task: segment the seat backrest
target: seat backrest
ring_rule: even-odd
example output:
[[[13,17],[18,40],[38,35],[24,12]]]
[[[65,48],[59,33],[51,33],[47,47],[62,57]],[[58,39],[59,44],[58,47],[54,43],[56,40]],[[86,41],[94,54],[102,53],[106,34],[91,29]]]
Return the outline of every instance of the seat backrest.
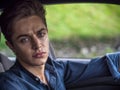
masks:
[[[0,53],[0,72],[3,72],[9,69],[14,63],[15,62],[9,59],[8,58],[8,57]]]
[[[4,72],[5,71],[1,62],[0,63],[0,72]]]

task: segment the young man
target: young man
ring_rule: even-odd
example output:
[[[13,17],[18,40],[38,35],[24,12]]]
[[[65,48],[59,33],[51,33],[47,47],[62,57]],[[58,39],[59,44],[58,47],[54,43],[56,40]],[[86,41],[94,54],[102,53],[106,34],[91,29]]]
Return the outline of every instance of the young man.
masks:
[[[75,86],[82,82],[81,81],[98,77],[111,76],[117,80],[117,82],[119,82],[120,74],[118,70],[119,70],[119,63],[120,53],[112,54],[99,58],[97,58],[89,63],[90,64],[82,64],[78,62],[64,61],[55,61],[50,59],[48,55],[49,51],[49,46],[48,31],[46,23],[45,15],[45,11],[43,7],[38,0],[16,0],[17,2],[5,9],[0,18],[0,24],[2,32],[4,35],[6,39],[6,43],[10,49],[14,52],[17,58],[16,61],[15,65],[7,71],[3,73],[0,74],[0,90],[66,90],[66,87]]]

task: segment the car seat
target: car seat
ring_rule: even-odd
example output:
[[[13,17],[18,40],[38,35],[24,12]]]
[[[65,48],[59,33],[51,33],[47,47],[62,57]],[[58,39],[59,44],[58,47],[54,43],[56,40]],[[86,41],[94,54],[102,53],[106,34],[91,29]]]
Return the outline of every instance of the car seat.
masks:
[[[8,57],[0,53],[0,72],[3,72],[7,70],[13,65],[15,61],[13,61],[9,59],[8,58]]]

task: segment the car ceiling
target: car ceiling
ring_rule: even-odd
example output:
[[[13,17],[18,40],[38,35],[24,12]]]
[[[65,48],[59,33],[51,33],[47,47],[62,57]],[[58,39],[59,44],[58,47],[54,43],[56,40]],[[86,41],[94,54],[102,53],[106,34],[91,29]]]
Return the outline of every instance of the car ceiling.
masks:
[[[120,4],[120,0],[39,0],[41,3],[46,4],[55,4],[68,3],[102,3],[115,4]],[[0,8],[1,10],[7,6],[11,3],[17,0],[0,0]]]

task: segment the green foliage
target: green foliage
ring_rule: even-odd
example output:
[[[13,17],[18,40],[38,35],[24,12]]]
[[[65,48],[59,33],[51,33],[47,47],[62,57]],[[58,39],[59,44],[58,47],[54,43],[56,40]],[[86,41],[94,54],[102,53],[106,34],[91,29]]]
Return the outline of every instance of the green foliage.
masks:
[[[1,35],[0,42],[0,50],[6,47],[5,43],[5,39],[4,39],[3,35]]]
[[[102,39],[111,37],[115,38],[113,37],[120,35],[120,24],[119,26],[120,18],[120,13],[119,6],[115,5],[95,4],[69,4],[67,5],[63,4],[61,5],[52,5],[46,6],[47,14],[47,19],[49,31],[49,35],[51,39],[59,39],[61,40],[70,38],[79,37],[78,39],[91,38],[95,38]]]

